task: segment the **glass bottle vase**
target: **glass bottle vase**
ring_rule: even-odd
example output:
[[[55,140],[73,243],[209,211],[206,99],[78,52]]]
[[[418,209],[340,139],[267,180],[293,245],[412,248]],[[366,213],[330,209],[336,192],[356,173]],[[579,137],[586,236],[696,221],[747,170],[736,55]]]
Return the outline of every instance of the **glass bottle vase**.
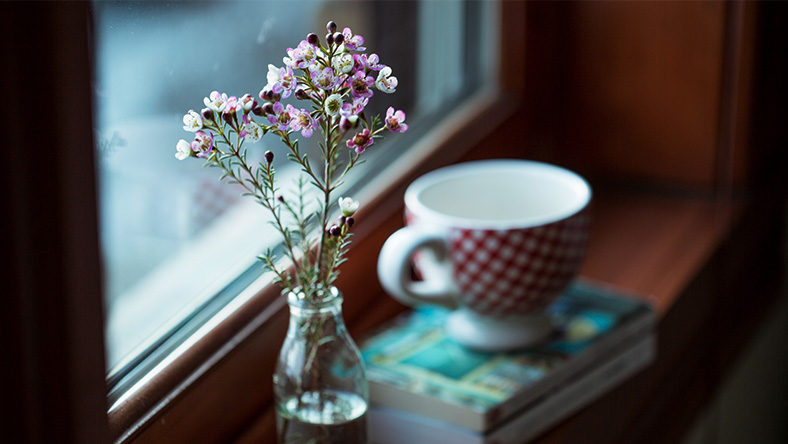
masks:
[[[274,392],[277,417],[277,436],[279,444],[329,444],[333,443],[352,444],[367,442],[367,424],[368,388],[363,361],[359,349],[347,331],[342,315],[342,296],[334,286],[327,291],[317,291],[311,295],[301,292],[290,292],[287,299],[290,311],[289,327],[278,359],[274,376]]]

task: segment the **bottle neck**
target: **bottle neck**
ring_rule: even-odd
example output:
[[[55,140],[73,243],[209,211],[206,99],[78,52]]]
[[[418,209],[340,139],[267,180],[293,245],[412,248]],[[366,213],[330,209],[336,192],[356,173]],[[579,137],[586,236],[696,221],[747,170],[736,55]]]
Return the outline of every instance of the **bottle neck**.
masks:
[[[310,292],[296,291],[288,293],[287,300],[292,315],[301,316],[307,316],[321,314],[328,315],[341,313],[341,305],[343,301],[343,297],[336,287],[331,286],[327,290],[319,289],[315,289]]]

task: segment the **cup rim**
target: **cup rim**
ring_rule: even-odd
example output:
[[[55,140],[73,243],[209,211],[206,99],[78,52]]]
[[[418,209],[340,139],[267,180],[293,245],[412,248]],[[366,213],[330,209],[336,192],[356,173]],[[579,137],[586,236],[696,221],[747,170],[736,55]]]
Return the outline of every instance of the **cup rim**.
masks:
[[[580,175],[568,169],[544,162],[518,159],[490,159],[459,163],[436,169],[423,175],[412,182],[405,191],[404,198],[406,209],[418,217],[422,217],[446,227],[499,230],[504,229],[521,229],[537,227],[561,221],[576,215],[588,207],[592,196],[591,188],[587,181]],[[563,212],[550,215],[542,215],[516,219],[492,220],[471,219],[439,212],[425,205],[420,198],[422,192],[435,184],[466,174],[470,169],[480,173],[486,170],[505,171],[534,171],[547,172],[560,176],[575,189],[580,197],[576,205]]]

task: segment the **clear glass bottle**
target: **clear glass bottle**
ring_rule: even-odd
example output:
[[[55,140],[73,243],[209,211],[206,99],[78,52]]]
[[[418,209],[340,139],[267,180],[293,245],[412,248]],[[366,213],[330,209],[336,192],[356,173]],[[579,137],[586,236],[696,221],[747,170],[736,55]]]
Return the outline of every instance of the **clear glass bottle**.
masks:
[[[347,331],[342,315],[342,296],[334,286],[328,290],[310,296],[302,292],[292,292],[287,295],[290,312],[289,328],[278,359],[274,377],[274,389],[277,417],[277,435],[280,444],[354,444],[367,442],[367,424],[368,388],[363,361],[359,349]]]

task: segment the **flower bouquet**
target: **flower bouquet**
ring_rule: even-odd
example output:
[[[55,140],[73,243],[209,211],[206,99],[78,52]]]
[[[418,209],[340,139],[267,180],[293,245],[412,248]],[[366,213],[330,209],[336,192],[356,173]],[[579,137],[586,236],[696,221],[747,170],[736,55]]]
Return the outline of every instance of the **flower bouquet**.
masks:
[[[260,256],[263,266],[272,272],[288,298],[291,310],[290,325],[274,378],[280,441],[361,442],[366,439],[363,415],[366,411],[367,391],[362,362],[357,348],[347,333],[341,317],[341,296],[333,285],[348,247],[359,203],[348,197],[335,198],[334,194],[349,171],[361,163],[363,154],[385,131],[404,132],[408,129],[403,111],[389,107],[384,118],[366,116],[365,109],[375,92],[393,93],[399,83],[391,68],[381,63],[377,54],[365,54],[364,39],[347,28],[338,33],[335,22],[329,22],[324,42],[312,32],[294,48],[288,48],[281,67],[268,65],[267,83],[256,98],[249,93],[238,97],[215,91],[204,99],[205,108],[198,112],[191,110],[183,117],[184,129],[194,133],[193,141],[179,140],[175,156],[179,159],[202,158],[208,166],[221,168],[223,180],[239,185],[271,214],[273,227],[280,233],[287,261],[280,265],[271,249]],[[265,150],[262,160],[255,163],[248,160],[247,150],[250,145],[262,145],[272,134],[282,142],[287,158],[298,165],[302,174],[297,184],[298,196],[293,199],[282,194],[277,184],[273,164],[276,150]],[[297,131],[306,139],[319,132],[321,163],[316,163],[300,150],[298,141],[292,137]],[[337,206],[341,213],[336,220],[330,220]],[[283,102],[290,98],[302,107]]]

